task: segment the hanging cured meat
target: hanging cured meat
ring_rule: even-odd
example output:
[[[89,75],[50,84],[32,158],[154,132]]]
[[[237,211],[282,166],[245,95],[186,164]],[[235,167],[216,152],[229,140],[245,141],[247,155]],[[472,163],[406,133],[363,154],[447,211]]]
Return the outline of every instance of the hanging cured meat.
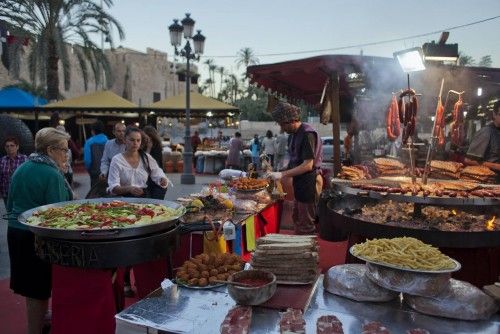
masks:
[[[395,141],[399,137],[400,133],[400,120],[398,104],[397,100],[395,96],[393,96],[390,104],[387,111],[386,120],[387,136],[390,141]]]
[[[399,116],[400,120],[403,124],[404,128],[403,130],[402,141],[404,145],[407,144],[409,138],[414,134],[416,126],[416,119],[418,108],[418,102],[417,98],[416,93],[413,89],[407,89],[401,93],[399,99],[398,103],[399,111]]]
[[[463,104],[462,97],[460,94],[458,101],[455,103],[452,115],[453,120],[451,126],[451,140],[454,145],[458,147],[462,146],[465,138],[463,112]]]
[[[438,138],[437,144],[442,147],[445,143],[445,136],[444,131],[445,125],[444,112],[444,108],[441,100],[439,100],[437,105],[436,114],[435,125],[433,133],[433,136]]]

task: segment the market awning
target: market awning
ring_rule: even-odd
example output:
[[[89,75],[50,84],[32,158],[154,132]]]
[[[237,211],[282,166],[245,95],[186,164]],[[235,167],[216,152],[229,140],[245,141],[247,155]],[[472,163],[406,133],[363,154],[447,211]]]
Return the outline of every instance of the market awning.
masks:
[[[326,55],[278,63],[252,66],[247,68],[247,75],[250,79],[250,82],[267,90],[274,94],[285,96],[293,102],[300,100],[316,107],[320,102],[324,93],[327,101],[320,107],[323,111],[321,115],[322,123],[332,122],[333,148],[334,162],[333,166],[334,176],[340,172],[340,122],[350,122],[354,106],[354,97],[364,94],[367,88],[375,88],[375,90],[382,90],[393,91],[399,84],[398,76],[404,78],[402,71],[392,58],[373,57],[357,55]],[[382,80],[386,77],[390,80]]]
[[[292,100],[302,100],[309,104],[314,105],[320,102],[322,92],[326,81],[335,71],[339,76],[340,96],[355,96],[353,91],[373,83],[366,80],[366,75],[377,79],[389,77],[395,78],[400,77],[405,78],[398,64],[391,58],[354,55],[325,55],[271,64],[248,66],[247,72],[250,82],[279,95],[283,95]],[[378,80],[380,85],[386,84],[382,80]],[[398,83],[397,79],[391,83]]]
[[[234,116],[234,114],[239,113],[239,108],[222,102],[218,100],[205,96],[196,92],[190,92],[190,103],[191,117],[203,118],[207,117],[207,112],[212,111],[212,117],[221,117]],[[181,117],[185,115],[186,103],[186,94],[182,94],[173,96],[157,102],[153,103],[149,108],[158,112],[158,114],[169,117]]]
[[[131,102],[119,96],[113,92],[108,90],[109,91],[100,91],[85,95],[60,101],[48,104],[43,108],[47,110],[62,110],[85,111],[119,111],[125,109],[136,109],[139,107]]]

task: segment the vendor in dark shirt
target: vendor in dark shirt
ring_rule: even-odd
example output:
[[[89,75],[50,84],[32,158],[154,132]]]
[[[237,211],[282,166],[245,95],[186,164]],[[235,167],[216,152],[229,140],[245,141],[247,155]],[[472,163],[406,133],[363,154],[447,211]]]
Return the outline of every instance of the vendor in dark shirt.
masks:
[[[290,161],[287,169],[281,172],[275,172],[268,174],[275,180],[287,177],[293,178],[294,200],[294,204],[292,217],[295,231],[296,234],[315,234],[315,221],[316,217],[317,203],[322,186],[322,179],[320,174],[320,170],[322,159],[322,146],[320,138],[317,132],[308,124],[300,122],[300,109],[293,105],[286,103],[279,103],[274,109],[272,113],[273,119],[280,125],[281,129],[290,135],[288,139],[288,149]]]
[[[493,121],[488,124],[476,133],[471,142],[465,158],[465,163],[468,165],[482,165],[494,170],[497,174],[497,182],[500,174],[500,100],[495,102],[493,109],[492,116]]]

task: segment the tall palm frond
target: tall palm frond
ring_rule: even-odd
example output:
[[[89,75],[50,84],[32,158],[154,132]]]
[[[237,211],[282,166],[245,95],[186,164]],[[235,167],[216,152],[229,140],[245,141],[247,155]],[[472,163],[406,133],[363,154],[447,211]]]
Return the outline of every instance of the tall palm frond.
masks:
[[[104,7],[110,8],[113,4],[113,0],[103,0],[103,7],[91,0],[1,0],[0,5],[0,18],[8,24],[10,29],[15,29],[30,37],[30,47],[28,55],[28,66],[30,74],[30,79],[34,84],[38,81],[46,84],[49,99],[57,99],[59,95],[59,80],[58,71],[61,64],[63,72],[64,88],[68,90],[71,80],[71,67],[69,54],[76,51],[76,55],[86,90],[90,78],[89,68],[91,68],[97,87],[106,80],[106,86],[110,86],[112,82],[111,68],[108,60],[100,47],[92,41],[91,36],[97,34],[102,34],[110,44],[114,46],[112,30],[116,29],[120,39],[124,39],[124,32],[119,22],[105,11]],[[74,45],[75,49],[71,50],[70,44]]]
[[[462,66],[474,66],[475,62],[474,58],[471,56],[464,54],[461,52],[459,52],[459,65]]]
[[[491,55],[488,55],[481,57],[480,62],[479,60],[478,66],[485,67],[491,67],[492,65],[492,60]]]
[[[240,49],[237,54],[237,56],[236,63],[238,68],[242,65],[246,66],[245,67],[245,68],[251,65],[255,65],[259,63],[259,59],[256,57],[254,52],[251,48],[247,47]]]
[[[210,58],[204,61],[204,63],[207,67],[209,71],[209,77],[210,81],[209,86],[209,94],[212,98],[214,95],[214,83],[215,85],[214,71],[216,68],[215,62],[214,59]]]

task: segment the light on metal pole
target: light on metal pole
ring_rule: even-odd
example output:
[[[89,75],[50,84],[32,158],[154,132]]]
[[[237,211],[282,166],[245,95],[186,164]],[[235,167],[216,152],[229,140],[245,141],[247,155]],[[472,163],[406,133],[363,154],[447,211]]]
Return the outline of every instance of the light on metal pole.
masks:
[[[193,34],[195,21],[191,18],[189,13],[186,13],[186,17],[181,21],[182,25],[178,24],[178,20],[174,20],[174,22],[169,28],[171,43],[175,49],[175,54],[186,58],[187,63],[186,68],[186,116],[184,141],[183,164],[183,173],[181,176],[181,184],[195,184],[195,177],[193,173],[192,162],[192,156],[193,156],[190,138],[190,84],[191,80],[190,65],[190,60],[198,61],[204,49],[205,36],[201,35],[201,30],[198,30],[194,37]],[[182,40],[182,34],[186,40],[185,46],[179,50]],[[191,47],[190,40],[193,39],[194,51]]]

